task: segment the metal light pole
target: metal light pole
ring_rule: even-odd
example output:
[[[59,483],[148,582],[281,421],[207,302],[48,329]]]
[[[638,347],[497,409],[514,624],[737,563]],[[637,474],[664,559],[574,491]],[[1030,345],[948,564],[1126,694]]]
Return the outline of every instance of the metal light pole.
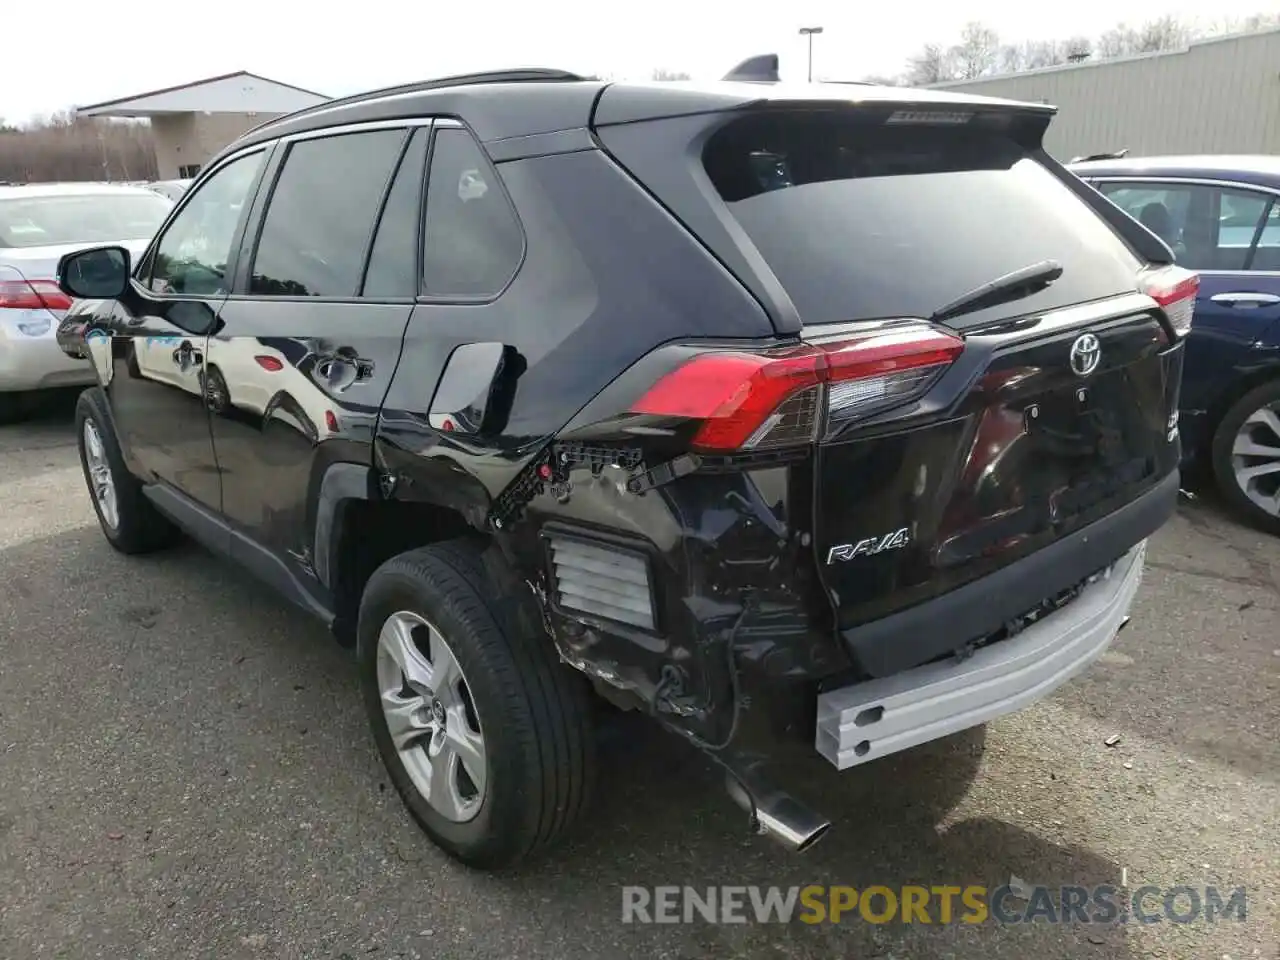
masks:
[[[808,38],[808,82],[812,83],[813,45],[813,39],[814,35],[823,33],[823,26],[816,26],[812,27],[804,27],[799,30],[799,34]]]

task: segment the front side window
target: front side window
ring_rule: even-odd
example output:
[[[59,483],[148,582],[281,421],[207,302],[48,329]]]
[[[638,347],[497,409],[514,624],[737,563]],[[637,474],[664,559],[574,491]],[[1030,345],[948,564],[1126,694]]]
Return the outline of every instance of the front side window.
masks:
[[[263,150],[237,158],[218,170],[196,190],[168,227],[157,245],[147,283],[157,293],[209,296],[223,295],[229,292],[230,282],[227,271],[237,227],[265,157]]]
[[[250,293],[257,296],[348,298],[358,295],[368,244],[383,196],[407,135],[405,130],[393,129],[331,136],[297,142],[290,148],[266,211],[251,272]]]
[[[494,297],[502,291],[515,273],[523,257],[524,243],[522,228],[493,166],[469,132],[460,128],[438,130],[431,159],[427,195],[423,257],[423,292],[431,297],[468,299]]]

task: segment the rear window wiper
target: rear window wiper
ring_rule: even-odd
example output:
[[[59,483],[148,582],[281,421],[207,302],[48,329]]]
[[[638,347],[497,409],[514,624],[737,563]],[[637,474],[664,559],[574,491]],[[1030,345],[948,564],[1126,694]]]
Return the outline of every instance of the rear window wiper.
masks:
[[[1063,273],[1062,264],[1054,260],[1044,260],[1019,269],[988,282],[964,294],[935,311],[928,319],[934,322],[939,322],[1004,302],[1022,298],[1040,290],[1057,280]]]

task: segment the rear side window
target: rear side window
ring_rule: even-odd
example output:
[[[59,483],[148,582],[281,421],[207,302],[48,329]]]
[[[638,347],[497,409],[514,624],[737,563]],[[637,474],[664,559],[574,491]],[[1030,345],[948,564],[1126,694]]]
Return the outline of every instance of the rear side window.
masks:
[[[1112,229],[1023,147],[998,133],[934,126],[887,126],[848,114],[811,112],[760,115],[733,120],[711,137],[703,155],[704,166],[719,195],[784,288],[806,324],[893,317],[923,317],[987,282],[1046,259],[1061,262],[1064,274],[1050,286],[1019,301],[957,317],[952,324],[967,327],[1000,315],[1050,309],[1133,290],[1138,261]]]
[[[438,130],[430,161],[425,224],[423,279],[423,293],[431,297],[469,299],[494,297],[503,290],[514,275],[522,259],[524,246],[522,229],[495,170],[468,131],[457,127]]]
[[[356,297],[375,218],[407,134],[404,130],[383,130],[300,141],[291,146],[267,208],[252,267],[250,293],[257,296],[322,297],[341,298]]]

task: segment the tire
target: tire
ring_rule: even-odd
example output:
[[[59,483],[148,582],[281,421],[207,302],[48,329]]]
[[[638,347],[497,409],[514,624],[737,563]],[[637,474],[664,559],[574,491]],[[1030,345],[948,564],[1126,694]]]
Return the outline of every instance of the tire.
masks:
[[[83,391],[77,402],[75,419],[79,454],[88,490],[103,533],[114,548],[125,554],[144,554],[169,546],[179,538],[179,531],[168,519],[161,515],[143,494],[141,482],[130,473],[124,461],[107,409],[106,398],[99,387]],[[109,478],[114,498],[114,510],[110,510],[98,494],[99,486],[94,477],[95,468]],[[91,437],[95,437],[100,451],[94,449]]]
[[[479,548],[468,541],[451,541],[407,552],[389,560],[374,572],[363,594],[357,628],[357,647],[362,691],[377,746],[392,781],[414,820],[437,845],[458,861],[483,870],[506,867],[545,848],[564,835],[586,807],[594,776],[593,716],[586,679],[561,663],[549,639],[518,628],[512,600],[503,601],[482,568]],[[449,726],[462,712],[455,708],[425,708],[416,716],[443,715],[453,740],[441,733],[406,742],[404,754],[394,743],[383,695],[405,676],[379,639],[384,627],[401,611],[422,618],[430,626],[415,633],[416,649],[422,649],[433,625],[461,670],[463,699],[471,702],[464,724],[479,731],[483,748],[483,792],[462,801],[473,806],[463,821],[456,816],[462,804],[427,800],[408,765],[422,765],[429,745],[458,741],[458,726]],[[452,780],[445,785],[452,796],[463,797],[465,785],[477,786],[464,760],[459,759],[455,795]],[[429,650],[435,663],[442,662],[433,636]],[[412,696],[429,686],[421,685],[401,691]],[[434,778],[428,792],[436,795]]]
[[[1257,528],[1280,536],[1280,469],[1255,475],[1253,494],[1261,499],[1272,498],[1274,504],[1268,509],[1251,497],[1237,471],[1260,466],[1273,465],[1280,468],[1280,455],[1274,461],[1262,456],[1241,456],[1236,453],[1237,444],[1251,440],[1255,448],[1280,449],[1280,379],[1259,386],[1238,400],[1226,413],[1216,429],[1212,445],[1212,460],[1215,477],[1226,499],[1241,516]]]

